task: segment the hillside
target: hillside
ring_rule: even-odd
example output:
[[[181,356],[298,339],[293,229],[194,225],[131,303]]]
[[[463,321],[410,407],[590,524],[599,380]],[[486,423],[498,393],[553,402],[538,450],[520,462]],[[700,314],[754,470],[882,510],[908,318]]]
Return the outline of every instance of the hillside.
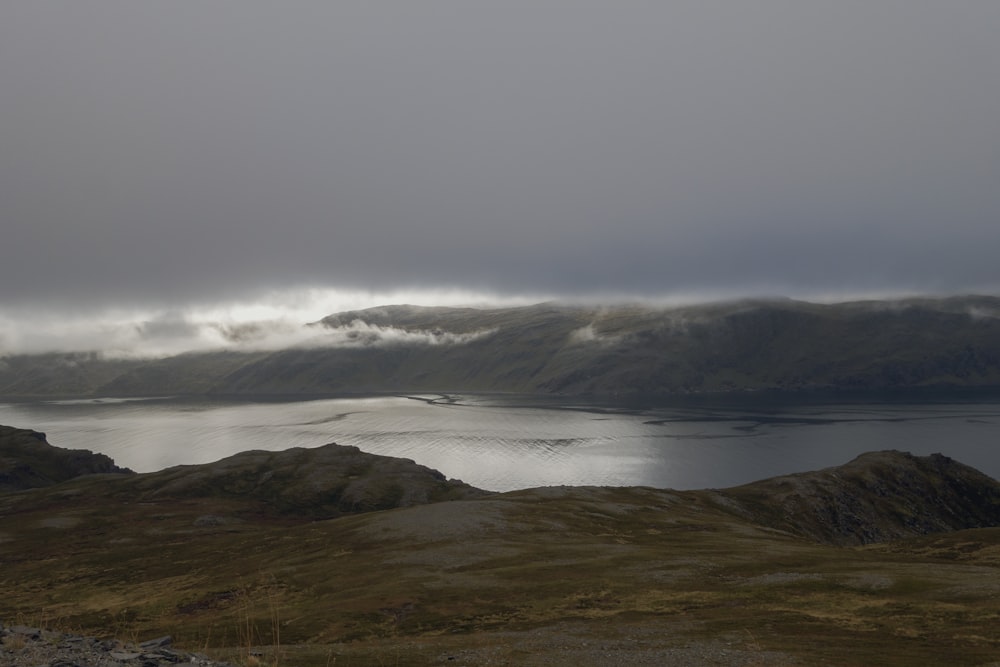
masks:
[[[832,469],[768,479],[719,492],[728,500],[735,501],[740,513],[757,522],[830,544],[857,545],[886,542],[920,535],[1000,525],[1000,487],[993,478],[938,453],[924,458],[898,452],[874,452],[865,454],[846,464]]]
[[[66,627],[89,634],[139,640],[171,634],[178,646],[245,661],[303,665],[522,664],[526,665],[689,664],[726,665],[987,664],[999,650],[1000,483],[950,459],[885,452],[868,454],[837,468],[769,480],[732,489],[682,492],[647,488],[543,488],[488,495],[408,462],[331,445],[313,450],[241,454],[219,462],[136,475],[86,475],[46,487],[0,494],[0,619]],[[385,489],[402,488],[387,505]]]
[[[74,501],[84,507],[107,502],[167,507],[200,503],[231,507],[234,519],[293,516],[298,520],[328,519],[346,514],[405,507],[432,502],[479,497],[487,493],[409,460],[363,453],[356,447],[331,444],[310,449],[294,448],[282,451],[246,451],[209,464],[180,466],[142,475],[117,467],[109,457],[83,450],[69,450],[49,445],[41,432],[0,426],[0,492],[52,486],[75,478],[81,484],[73,494]]]
[[[107,473],[132,474],[129,470],[117,467],[109,456],[84,450],[70,450],[51,446],[46,440],[44,433],[0,425],[0,492],[13,491],[49,486],[84,475]]]
[[[151,360],[105,360],[94,354],[7,357],[0,366],[0,395],[148,395],[184,393],[253,394],[466,391],[609,396],[743,391],[874,390],[932,387],[1000,387],[1000,298],[982,296],[857,302],[826,305],[784,300],[745,301],[682,307],[618,306],[592,307],[545,304],[516,308],[488,309],[393,306],[335,314],[312,325],[314,345],[273,351],[201,353]]]

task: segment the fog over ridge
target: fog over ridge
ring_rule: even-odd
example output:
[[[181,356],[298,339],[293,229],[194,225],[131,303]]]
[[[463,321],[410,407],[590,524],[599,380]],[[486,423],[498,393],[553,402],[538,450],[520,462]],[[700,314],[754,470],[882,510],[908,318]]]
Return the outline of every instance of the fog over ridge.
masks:
[[[0,357],[13,354],[74,353],[97,353],[106,358],[158,358],[187,353],[228,351],[247,352],[271,351],[296,348],[304,349],[348,347],[383,347],[397,345],[461,345],[491,333],[492,329],[461,333],[438,330],[417,330],[375,325],[356,320],[346,326],[328,327],[322,325],[297,323],[286,319],[237,323],[195,322],[176,316],[170,318],[140,322],[96,323],[89,327],[87,323],[79,323],[61,331],[58,335],[9,335],[15,328],[6,323],[7,335],[0,339]]]
[[[406,291],[375,293],[311,289],[274,292],[257,301],[224,303],[159,310],[152,309],[59,310],[43,307],[0,308],[0,355],[84,352],[94,352],[110,358],[153,358],[185,353],[227,350],[251,352],[298,347],[328,347],[397,344],[461,344],[481,335],[475,332],[461,335],[448,332],[408,331],[356,322],[344,327],[326,327],[318,324],[322,318],[335,313],[359,310],[389,303],[415,303],[427,305],[492,306],[523,305],[537,301],[537,297],[509,297],[458,290],[424,292]]]
[[[198,308],[158,310],[97,310],[87,313],[24,308],[0,310],[0,357],[24,354],[65,353],[95,353],[107,358],[158,358],[187,353],[226,351],[251,352],[291,349],[408,345],[461,345],[495,332],[492,328],[457,333],[441,329],[426,330],[374,324],[354,316],[365,310],[385,316],[385,305],[442,306],[483,309],[529,306],[542,303],[589,309],[595,313],[594,321],[570,333],[567,343],[611,345],[621,342],[621,336],[600,331],[602,318],[626,310],[642,309],[662,317],[662,324],[683,333],[691,324],[704,321],[708,314],[687,310],[689,306],[725,305],[734,308],[752,309],[762,304],[853,304],[858,308],[892,311],[911,308],[920,301],[943,299],[947,294],[887,293],[823,293],[797,299],[781,296],[743,298],[740,292],[692,292],[628,298],[622,295],[605,293],[567,298],[515,297],[465,291],[417,291],[382,293],[313,290],[274,293],[258,302],[238,302]],[[988,303],[964,306],[971,319],[997,319],[1000,310]],[[342,319],[338,325],[322,324],[322,319],[344,312],[354,319]]]

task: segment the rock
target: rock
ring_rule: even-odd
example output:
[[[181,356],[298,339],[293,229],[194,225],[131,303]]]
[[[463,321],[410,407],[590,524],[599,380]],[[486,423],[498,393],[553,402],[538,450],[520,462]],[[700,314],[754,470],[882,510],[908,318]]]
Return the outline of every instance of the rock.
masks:
[[[134,652],[116,651],[112,651],[107,654],[111,657],[116,660],[123,661],[131,660],[140,657],[142,654]]]
[[[0,643],[0,654],[5,654],[0,665],[15,667],[39,666],[50,667],[92,667],[96,665],[112,667],[233,667],[229,663],[215,662],[201,654],[178,651],[171,648],[172,639],[169,635],[144,642],[138,646],[119,642],[56,632],[20,625],[7,627],[0,623],[0,637],[16,637],[18,647],[14,652]]]
[[[27,638],[34,639],[40,638],[41,632],[39,629],[21,625],[15,625],[8,628],[7,633],[12,634],[21,635]]]
[[[44,433],[0,425],[0,492],[15,491],[48,486],[84,475],[97,474],[134,474],[129,470],[116,466],[112,459],[102,454],[96,454],[88,450],[72,450],[52,446],[47,442]]]
[[[138,646],[142,649],[150,649],[168,646],[172,644],[172,637],[169,635],[143,642]]]
[[[171,663],[180,663],[185,657],[184,655],[168,649],[162,649],[156,652],[156,657],[163,659]]]

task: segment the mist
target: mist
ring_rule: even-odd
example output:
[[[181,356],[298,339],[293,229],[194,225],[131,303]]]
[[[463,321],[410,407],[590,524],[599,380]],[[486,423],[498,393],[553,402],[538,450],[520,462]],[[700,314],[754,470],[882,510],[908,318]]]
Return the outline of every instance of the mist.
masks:
[[[160,358],[186,353],[226,351],[251,352],[301,348],[464,344],[490,332],[486,331],[461,334],[443,331],[420,331],[370,325],[359,320],[340,327],[322,326],[319,321],[329,315],[390,304],[447,305],[474,307],[517,306],[542,301],[544,297],[507,297],[463,291],[405,291],[378,293],[338,291],[312,289],[275,292],[253,301],[225,303],[185,309],[151,310],[106,309],[83,312],[73,310],[56,312],[42,308],[17,308],[0,315],[0,356],[53,353],[96,353],[106,358]]]

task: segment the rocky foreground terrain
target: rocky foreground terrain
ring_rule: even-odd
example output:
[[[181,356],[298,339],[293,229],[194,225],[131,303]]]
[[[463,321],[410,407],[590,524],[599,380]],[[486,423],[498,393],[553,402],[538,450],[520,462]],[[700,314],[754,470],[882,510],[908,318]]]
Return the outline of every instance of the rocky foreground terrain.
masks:
[[[0,620],[6,623],[0,660],[3,665],[124,665],[211,660],[236,664],[339,665],[761,665],[1000,665],[1000,483],[947,457],[875,451],[837,468],[777,478],[731,489],[685,491],[645,488],[544,488],[489,494],[408,461],[374,456],[336,445],[279,452],[248,452],[213,463],[135,475],[94,454],[51,447],[36,431],[0,427],[0,559]],[[40,473],[78,464],[79,477]],[[170,647],[142,643],[168,635],[174,639]]]
[[[101,639],[19,625],[5,627],[0,623],[0,664],[4,667],[35,667],[41,665],[58,667],[233,667],[227,663],[216,662],[203,654],[179,651],[172,649],[172,638],[166,636],[139,643],[130,643],[112,639]]]

